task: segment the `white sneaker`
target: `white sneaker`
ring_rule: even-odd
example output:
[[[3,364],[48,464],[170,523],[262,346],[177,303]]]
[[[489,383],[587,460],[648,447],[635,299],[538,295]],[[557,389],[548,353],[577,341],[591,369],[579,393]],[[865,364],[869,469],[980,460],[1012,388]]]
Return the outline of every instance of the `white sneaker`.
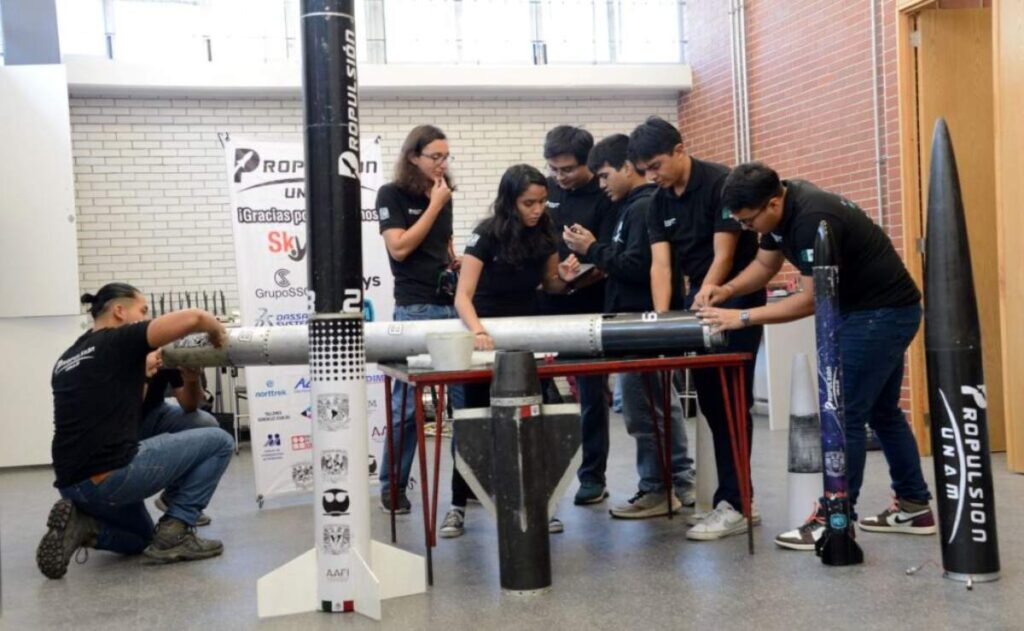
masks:
[[[632,498],[625,503],[613,507],[609,512],[614,517],[622,519],[643,519],[668,515],[669,509],[669,504],[664,491],[650,493],[639,490]],[[672,512],[678,512],[682,506],[673,492],[671,508]]]
[[[438,534],[443,538],[454,538],[463,535],[465,531],[464,524],[465,519],[464,512],[456,509],[453,509],[448,511],[440,528]]]
[[[548,524],[549,533],[554,534],[560,533],[564,531],[564,524],[559,518],[555,517],[551,517]]]
[[[686,523],[690,526],[694,526],[698,524],[714,511],[706,511],[704,512],[696,512],[691,514],[686,517]],[[761,525],[761,516],[755,503],[752,503],[752,522],[755,527]]]
[[[747,532],[747,522],[743,514],[735,510],[729,502],[722,500],[713,511],[709,512],[702,520],[687,531],[686,538],[694,540],[715,540],[737,534]]]
[[[695,506],[696,502],[696,490],[695,485],[682,486],[684,487],[676,487],[675,492],[681,503],[684,507],[691,508]]]

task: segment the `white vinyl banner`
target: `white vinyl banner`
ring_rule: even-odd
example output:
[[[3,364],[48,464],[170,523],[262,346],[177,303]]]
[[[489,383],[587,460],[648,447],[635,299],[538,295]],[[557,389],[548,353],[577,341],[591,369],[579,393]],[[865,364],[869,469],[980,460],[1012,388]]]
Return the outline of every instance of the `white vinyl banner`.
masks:
[[[301,141],[274,141],[234,136],[225,143],[242,324],[246,326],[280,326],[306,323],[312,307],[307,302],[307,260],[304,146]],[[312,411],[308,366],[272,366],[245,368],[250,430],[257,492],[259,501],[284,494],[313,491],[313,472],[311,432]],[[383,181],[380,138],[361,138],[361,159],[363,263],[366,320],[390,320],[393,310],[393,281],[374,209],[376,193]],[[371,481],[377,479],[379,445],[384,440],[386,422],[383,377],[373,364],[367,366],[368,394],[369,465]]]

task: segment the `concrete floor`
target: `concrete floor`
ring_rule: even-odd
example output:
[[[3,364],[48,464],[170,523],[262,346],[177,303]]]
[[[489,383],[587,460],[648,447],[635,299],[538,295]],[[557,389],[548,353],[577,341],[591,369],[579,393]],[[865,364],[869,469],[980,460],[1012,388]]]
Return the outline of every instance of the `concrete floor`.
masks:
[[[684,520],[614,521],[607,516],[607,504],[582,508],[563,498],[559,512],[566,525],[565,533],[551,538],[555,586],[545,595],[526,597],[503,594],[498,583],[496,539],[493,523],[480,506],[470,507],[465,537],[440,541],[435,553],[435,586],[426,594],[386,602],[382,624],[354,615],[307,614],[263,622],[256,617],[256,579],[311,547],[312,531],[308,497],[271,502],[261,511],[256,506],[250,455],[246,450],[231,465],[208,511],[215,521],[202,533],[225,540],[226,552],[220,559],[162,567],[143,566],[137,560],[94,551],[86,565],[72,565],[64,580],[45,580],[34,565],[34,549],[43,532],[47,511],[56,497],[49,468],[0,472],[0,553],[2,557],[2,629],[218,629],[488,629],[744,629],[941,629],[1024,629],[1024,584],[1021,580],[1024,552],[1013,543],[1024,522],[1024,477],[1007,474],[1003,456],[993,458],[1002,549],[1002,580],[966,591],[963,585],[940,578],[938,538],[863,533],[859,538],[867,563],[853,568],[827,568],[811,554],[776,549],[772,537],[785,527],[785,433],[767,431],[763,419],[755,432],[754,478],[764,525],[754,531],[758,554],[747,556],[745,536],[701,544],[684,539]],[[609,473],[612,502],[624,499],[634,490],[633,447],[617,415],[613,417],[612,456]],[[881,453],[870,453],[861,511],[874,512],[888,503],[888,483]],[[421,527],[413,515],[399,518],[399,545],[420,552]],[[387,516],[373,510],[374,537],[387,540]],[[906,576],[906,567],[933,560],[915,576]],[[924,467],[930,481],[931,460]]]

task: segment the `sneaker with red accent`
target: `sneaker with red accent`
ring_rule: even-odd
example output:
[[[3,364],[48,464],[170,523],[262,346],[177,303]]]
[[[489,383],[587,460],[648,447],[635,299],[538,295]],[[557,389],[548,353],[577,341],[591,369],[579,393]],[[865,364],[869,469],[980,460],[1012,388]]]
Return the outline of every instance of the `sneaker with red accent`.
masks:
[[[878,532],[923,535],[935,534],[937,530],[933,512],[928,503],[920,503],[900,498],[896,498],[890,507],[876,516],[862,518],[859,522],[861,529],[870,532]]]
[[[794,550],[809,551],[814,551],[816,542],[820,539],[825,530],[825,515],[820,506],[816,506],[804,524],[792,530],[776,535],[774,542],[780,547]]]

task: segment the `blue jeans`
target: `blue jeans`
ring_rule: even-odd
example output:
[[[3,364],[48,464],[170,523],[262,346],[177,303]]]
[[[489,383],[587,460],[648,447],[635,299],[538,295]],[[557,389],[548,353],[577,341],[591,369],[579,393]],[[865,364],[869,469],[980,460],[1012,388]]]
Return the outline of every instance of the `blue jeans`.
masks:
[[[910,427],[899,404],[904,368],[904,355],[919,327],[921,312],[920,304],[906,307],[851,312],[844,315],[839,338],[842,358],[849,496],[851,507],[856,503],[863,480],[866,454],[866,424],[871,426],[878,438],[889,467],[892,488],[898,498],[924,503],[932,497],[923,476],[917,445]]]
[[[399,382],[394,382],[391,399],[392,421],[392,441],[393,449],[399,457],[399,490],[404,492],[407,485],[417,445],[417,436],[416,432],[414,390]],[[453,305],[416,304],[395,307],[393,320],[398,321],[451,319],[458,317]],[[386,497],[390,492],[390,454],[386,443],[383,448],[382,466],[379,478],[381,485],[381,497]],[[463,408],[463,391],[461,387],[450,387],[446,391],[454,409]],[[399,437],[400,430],[405,434],[401,442]],[[403,395],[405,399],[405,410],[402,409]]]
[[[579,402],[581,408],[582,462],[577,474],[580,484],[587,483],[605,485],[606,481],[605,476],[610,445],[609,428],[609,406],[607,398],[607,375],[576,377],[576,383]]]
[[[164,433],[176,433],[184,430],[208,427],[219,428],[219,424],[213,415],[201,409],[186,413],[181,406],[164,401],[148,412],[142,420],[139,430],[139,438],[143,440]]]
[[[167,515],[194,527],[199,514],[208,504],[231,458],[235,446],[232,437],[219,428],[201,428],[159,435],[143,440],[136,455],[128,465],[114,471],[97,485],[89,479],[59,489],[61,496],[70,500],[85,513],[95,517],[100,525],[97,548],[124,554],[138,554],[152,541],[154,525],[143,500],[166,488],[168,503]]]
[[[618,381],[622,385],[623,413],[627,432],[636,440],[636,466],[640,477],[638,489],[646,493],[664,492],[664,484],[655,430],[655,422],[663,442],[665,438],[662,427],[663,393],[661,378],[659,374],[621,373]],[[682,406],[673,387],[670,394],[671,440],[671,461],[670,466],[673,486],[681,489],[691,486],[694,482],[693,460],[688,455],[688,442],[683,420]]]

